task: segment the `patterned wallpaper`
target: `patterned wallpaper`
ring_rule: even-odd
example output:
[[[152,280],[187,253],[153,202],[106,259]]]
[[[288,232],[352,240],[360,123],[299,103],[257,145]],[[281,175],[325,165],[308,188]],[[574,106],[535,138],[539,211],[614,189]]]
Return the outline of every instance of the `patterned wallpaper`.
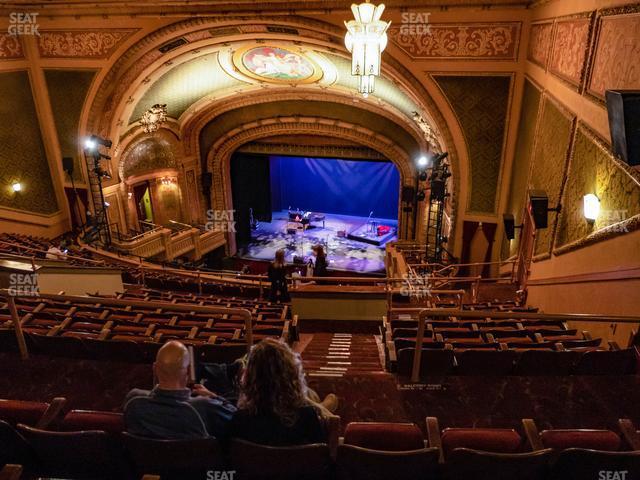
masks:
[[[75,182],[84,182],[82,174],[81,159],[78,153],[78,147],[79,141],[78,134],[79,120],[87,92],[95,75],[95,71],[69,70],[45,70],[45,75],[56,128],[62,157],[72,157],[74,161],[74,169],[73,178]],[[66,180],[69,177],[65,174]]]
[[[532,24],[530,33],[528,55],[528,59],[538,64],[544,68],[546,67],[549,53],[552,41],[553,27],[553,23],[551,22]]]
[[[638,60],[640,56],[640,6],[637,6],[638,12],[630,15],[620,15],[604,16],[599,19],[597,30],[597,39],[591,75],[587,90],[591,94],[603,99],[605,89],[640,89],[640,68],[638,68]],[[612,13],[616,13],[615,9]]]
[[[524,207],[533,148],[535,140],[536,123],[541,97],[541,93],[536,86],[529,81],[525,81],[522,107],[518,127],[516,148],[512,171],[507,212],[514,215],[516,224],[520,224],[522,220],[522,214]],[[503,236],[506,246],[506,252],[503,248],[503,258],[508,257],[517,253],[519,235],[516,231],[516,239],[510,242]]]
[[[493,23],[476,23],[444,24],[432,23],[428,24],[428,34],[418,35],[410,30],[403,31],[404,26],[391,26],[388,33],[391,40],[406,53],[411,57],[417,59],[448,58],[452,59],[513,60],[517,59],[520,38],[521,24],[517,22]]]
[[[539,119],[538,132],[532,156],[532,165],[529,183],[529,189],[544,190],[548,194],[550,208],[555,207],[559,201],[567,162],[572,133],[574,118],[570,113],[566,112],[546,95],[542,104],[542,112]],[[548,218],[548,228],[537,231],[535,255],[549,253],[551,249],[551,242],[557,215],[549,211]]]
[[[154,137],[143,139],[129,150],[123,154],[123,175],[126,178],[132,175],[137,175],[165,168],[177,168],[177,163],[170,143],[165,139]]]
[[[563,197],[563,208],[560,218],[556,243],[556,248],[578,241],[598,230],[608,227],[616,229],[614,225],[640,214],[640,176],[633,177],[617,164],[609,152],[589,130],[581,125],[577,130],[574,150],[569,168],[566,187]],[[595,224],[589,224],[583,217],[583,196],[589,193],[597,195],[600,200],[600,214]],[[626,227],[621,227],[623,233]]]
[[[591,20],[591,16],[586,17],[576,18],[566,20],[555,22],[553,45],[548,65],[549,71],[555,74],[561,78],[576,86],[580,85],[584,74],[588,48]]]
[[[0,121],[0,206],[43,214],[51,214],[58,211],[57,201],[37,117],[28,74],[25,70],[14,72],[0,73],[0,93],[2,100],[0,104],[0,116],[4,121]],[[15,195],[9,186],[16,181],[22,182],[24,188],[21,193]]]
[[[93,30],[75,30],[41,31],[38,40],[39,53],[41,57],[86,58],[109,58],[126,39],[136,31],[132,29],[95,29]]]
[[[18,59],[24,57],[22,46],[19,37],[10,35],[7,33],[0,33],[0,59]]]
[[[507,117],[509,108],[511,76],[452,76],[438,75],[434,77],[453,109],[460,123],[466,142],[471,166],[470,177],[471,193],[467,211],[481,213],[495,214],[497,192],[502,160]]]

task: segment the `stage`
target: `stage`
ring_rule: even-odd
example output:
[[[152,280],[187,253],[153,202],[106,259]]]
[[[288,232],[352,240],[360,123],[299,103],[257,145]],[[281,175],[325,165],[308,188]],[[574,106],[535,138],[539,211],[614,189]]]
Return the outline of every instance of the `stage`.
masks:
[[[346,271],[364,273],[379,273],[384,271],[385,244],[397,239],[397,220],[377,218],[370,218],[377,225],[391,227],[391,231],[385,235],[367,234],[368,217],[323,213],[325,219],[312,221],[306,230],[298,230],[294,233],[287,233],[287,226],[289,218],[288,210],[273,212],[271,222],[260,222],[257,228],[251,231],[251,240],[246,244],[240,246],[239,257],[254,260],[272,261],[276,250],[284,248],[287,262],[293,263],[294,256],[308,258],[312,256],[312,245],[323,244],[328,257],[330,270]],[[346,237],[338,237],[338,231],[345,231]]]

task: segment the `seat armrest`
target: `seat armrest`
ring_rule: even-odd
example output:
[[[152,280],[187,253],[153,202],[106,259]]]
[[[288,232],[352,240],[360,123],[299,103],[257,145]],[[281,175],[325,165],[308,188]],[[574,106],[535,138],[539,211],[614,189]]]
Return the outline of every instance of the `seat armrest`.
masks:
[[[21,476],[23,469],[22,465],[10,464],[6,464],[0,472],[0,480],[19,480]]]
[[[619,419],[618,421],[619,427],[622,433],[624,438],[631,448],[632,450],[636,451],[640,450],[640,435],[633,424],[632,420],[624,418],[626,419]]]
[[[335,415],[331,415],[323,419],[325,427],[327,434],[327,443],[329,447],[330,453],[332,458],[335,459],[337,454],[337,448],[340,443],[339,433],[341,418]]]
[[[444,463],[444,459],[439,423],[437,417],[427,417],[426,420],[427,434],[427,438],[429,447],[435,447],[439,449],[439,463]]]
[[[64,408],[66,404],[66,398],[62,397],[55,397],[51,402],[49,406],[40,419],[36,424],[36,428],[42,429],[46,429],[51,423],[59,419],[61,413]]]
[[[522,419],[522,423],[528,442],[531,447],[532,451],[536,451],[545,449],[540,439],[538,429],[533,419]]]

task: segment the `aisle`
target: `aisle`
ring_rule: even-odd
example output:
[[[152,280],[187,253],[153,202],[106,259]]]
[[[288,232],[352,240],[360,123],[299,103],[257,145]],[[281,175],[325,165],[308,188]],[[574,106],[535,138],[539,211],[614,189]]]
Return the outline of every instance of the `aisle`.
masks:
[[[316,333],[309,344],[302,351],[303,364],[308,377],[341,377],[348,374],[360,374],[383,373],[384,369],[381,363],[379,346],[373,334],[326,333]]]

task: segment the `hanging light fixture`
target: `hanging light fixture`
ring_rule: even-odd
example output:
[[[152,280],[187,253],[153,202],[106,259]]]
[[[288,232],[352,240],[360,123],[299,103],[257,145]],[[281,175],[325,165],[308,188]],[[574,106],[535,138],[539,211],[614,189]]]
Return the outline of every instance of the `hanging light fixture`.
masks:
[[[347,30],[345,37],[345,46],[352,55],[352,75],[359,76],[359,90],[365,97],[374,92],[375,82],[375,77],[380,75],[381,59],[381,54],[387,46],[387,36],[386,32],[391,22],[385,22],[380,20],[385,7],[384,3],[377,6],[371,4],[368,0],[364,3],[350,5],[355,19],[345,23]]]

